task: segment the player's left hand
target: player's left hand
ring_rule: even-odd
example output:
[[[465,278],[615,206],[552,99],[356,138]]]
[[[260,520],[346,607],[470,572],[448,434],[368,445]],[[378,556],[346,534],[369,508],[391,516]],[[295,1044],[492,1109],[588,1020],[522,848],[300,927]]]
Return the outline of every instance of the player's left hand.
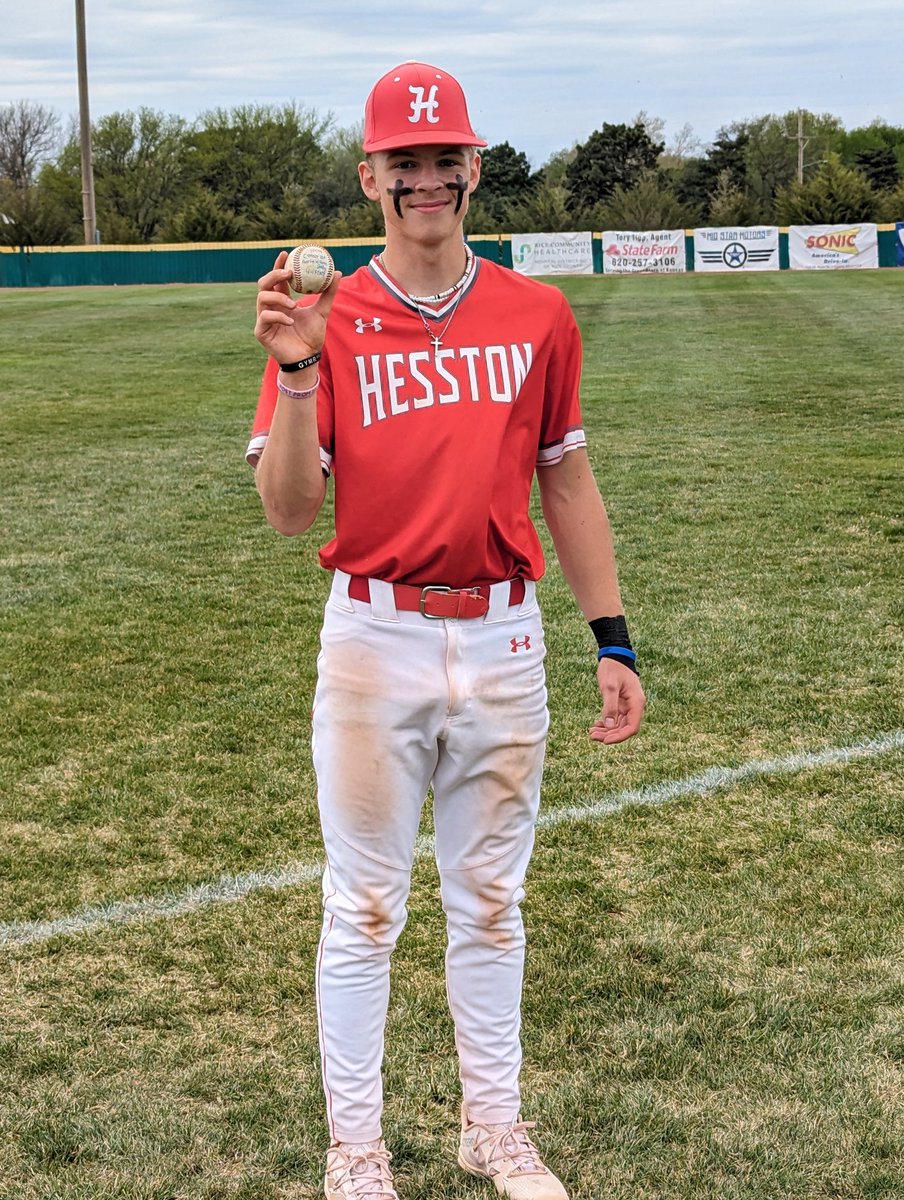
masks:
[[[603,700],[602,712],[589,731],[591,739],[609,745],[625,741],[638,732],[642,720],[646,699],[638,676],[626,666],[611,658],[604,658],[599,661],[597,673],[598,684]]]

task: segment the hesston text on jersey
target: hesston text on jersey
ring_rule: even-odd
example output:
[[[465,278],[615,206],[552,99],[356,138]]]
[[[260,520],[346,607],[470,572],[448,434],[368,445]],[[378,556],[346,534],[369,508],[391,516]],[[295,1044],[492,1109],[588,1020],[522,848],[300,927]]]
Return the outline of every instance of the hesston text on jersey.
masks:
[[[511,403],[517,398],[532,363],[533,355],[532,344],[528,343],[488,346],[465,346],[446,349],[356,356],[364,428],[373,423],[438,404],[454,404],[463,400],[477,402],[483,397],[497,403]]]

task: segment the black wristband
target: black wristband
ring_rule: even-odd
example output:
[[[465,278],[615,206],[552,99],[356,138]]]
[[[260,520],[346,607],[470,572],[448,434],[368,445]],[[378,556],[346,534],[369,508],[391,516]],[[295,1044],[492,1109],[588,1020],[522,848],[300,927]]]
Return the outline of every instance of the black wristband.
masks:
[[[321,353],[317,352],[312,355],[297,362],[283,363],[279,363],[279,368],[282,372],[289,373],[294,373],[315,365],[321,361]]]
[[[600,617],[588,622],[596,638],[598,648],[609,647],[622,647],[631,651],[632,647],[624,614],[613,617]]]
[[[624,615],[613,617],[602,617],[591,620],[589,624],[598,644],[598,661],[604,658],[614,659],[637,674],[636,655],[631,645],[626,622]]]

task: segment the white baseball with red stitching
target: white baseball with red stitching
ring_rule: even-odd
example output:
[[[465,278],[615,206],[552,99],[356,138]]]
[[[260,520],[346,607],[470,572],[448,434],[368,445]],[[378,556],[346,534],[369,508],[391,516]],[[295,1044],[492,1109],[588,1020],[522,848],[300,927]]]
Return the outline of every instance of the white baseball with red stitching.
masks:
[[[323,246],[315,243],[303,243],[290,252],[286,267],[292,271],[291,286],[295,292],[303,294],[321,293],[328,288],[333,278],[335,268],[331,255]]]

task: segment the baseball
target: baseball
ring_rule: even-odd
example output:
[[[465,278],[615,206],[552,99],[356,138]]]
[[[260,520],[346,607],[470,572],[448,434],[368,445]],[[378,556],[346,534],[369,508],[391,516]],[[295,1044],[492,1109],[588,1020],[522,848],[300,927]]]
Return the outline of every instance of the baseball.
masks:
[[[291,270],[292,274],[290,282],[294,291],[303,294],[320,293],[328,288],[333,278],[335,268],[330,253],[322,246],[315,243],[304,243],[291,250],[285,267]]]

